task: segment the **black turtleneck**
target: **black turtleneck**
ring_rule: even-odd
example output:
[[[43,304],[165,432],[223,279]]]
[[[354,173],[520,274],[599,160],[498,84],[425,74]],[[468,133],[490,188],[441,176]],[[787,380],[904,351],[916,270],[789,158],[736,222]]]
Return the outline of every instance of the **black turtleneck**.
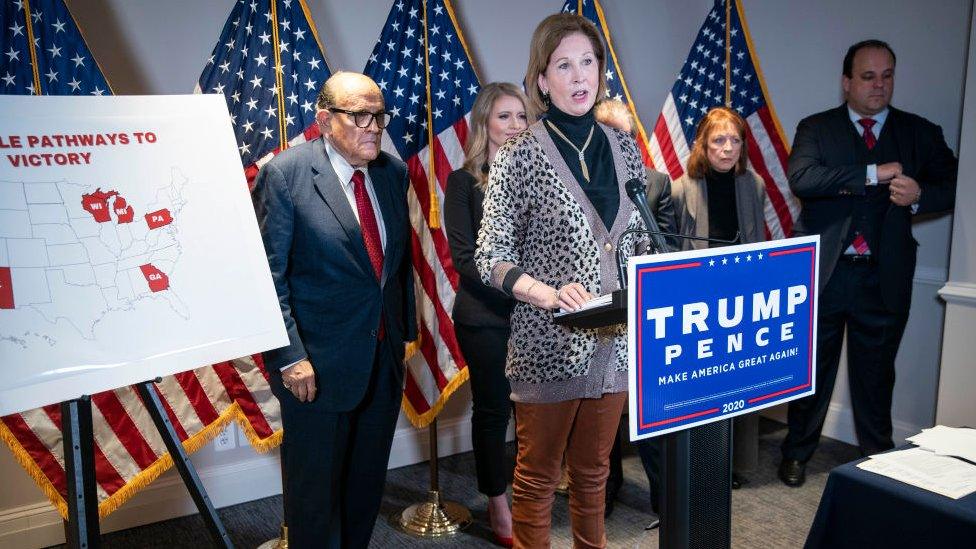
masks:
[[[549,107],[544,125],[564,160],[608,230],[612,227],[619,208],[619,191],[613,158],[608,137],[595,122],[593,109],[581,116],[571,116],[553,105]],[[584,153],[584,157],[590,177],[589,183],[584,179],[577,151],[549,127],[549,123],[553,123],[577,148],[581,148],[586,141],[592,127],[594,131],[592,138]]]
[[[709,167],[706,176],[708,218],[709,220],[709,238],[728,240],[734,239],[739,230],[735,183],[735,168],[725,172],[717,172]]]

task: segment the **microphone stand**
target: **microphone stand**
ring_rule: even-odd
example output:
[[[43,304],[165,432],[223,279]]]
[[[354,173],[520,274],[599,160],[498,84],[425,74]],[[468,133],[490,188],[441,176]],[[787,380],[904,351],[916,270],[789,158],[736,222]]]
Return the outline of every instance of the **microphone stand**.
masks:
[[[661,451],[662,506],[661,510],[660,545],[662,549],[697,549],[701,547],[731,547],[731,493],[732,419],[726,420],[671,433],[660,437]],[[614,293],[624,294],[627,290],[625,263],[620,243],[627,234],[649,234],[651,238],[651,252],[656,253],[672,251],[662,236],[727,245],[738,244],[741,234],[737,232],[733,240],[726,240],[671,233],[661,231],[655,221],[638,208],[647,229],[630,229],[621,234],[617,241],[617,266],[621,290]],[[619,299],[615,296],[614,302],[626,303],[626,297]],[[711,520],[702,520],[707,515]]]
[[[726,245],[731,245],[739,243],[740,233],[738,232],[733,240],[725,240],[661,231],[654,219],[645,220],[645,225],[653,228],[645,229],[627,229],[617,238],[616,247],[618,279],[621,289],[626,289],[628,283],[626,273],[626,258],[620,245],[624,237],[631,234],[646,234],[651,235],[651,246],[650,251],[655,254],[676,251],[661,237],[665,236],[680,239],[693,240]]]

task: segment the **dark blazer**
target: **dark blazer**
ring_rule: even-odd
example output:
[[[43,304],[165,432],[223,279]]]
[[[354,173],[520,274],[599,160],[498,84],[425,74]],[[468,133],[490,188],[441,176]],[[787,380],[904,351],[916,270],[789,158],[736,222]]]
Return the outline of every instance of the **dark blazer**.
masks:
[[[660,230],[667,233],[677,233],[676,227],[674,208],[672,200],[672,188],[669,176],[653,169],[647,167],[646,174],[646,193],[649,207]],[[680,246],[675,237],[666,236],[662,238],[676,251]]]
[[[735,177],[736,195],[736,205],[739,227],[739,243],[765,242],[764,207],[767,199],[762,179],[750,169],[745,172]],[[685,174],[673,183],[672,194],[675,205],[677,226],[680,233],[705,238],[709,236],[707,181],[703,179],[694,179]],[[701,240],[682,239],[681,250],[704,249],[709,248],[709,242]]]
[[[331,413],[353,409],[364,396],[376,354],[377,331],[382,315],[386,334],[398,363],[397,374],[402,379],[403,342],[416,339],[415,305],[410,260],[410,233],[406,200],[408,180],[405,164],[382,152],[368,167],[387,234],[382,277],[378,282],[367,254],[359,225],[328,158],[322,138],[288,149],[275,157],[259,172],[252,195],[289,339],[289,345],[263,354],[272,382],[272,388],[284,407],[299,402],[281,385],[280,368],[308,357],[315,371],[318,397],[309,405]]]
[[[515,301],[503,292],[483,283],[474,263],[477,236],[482,222],[484,193],[477,185],[477,179],[465,169],[459,169],[449,175],[445,193],[444,218],[453,264],[459,275],[459,283],[452,315],[454,322],[472,326],[493,327],[506,327],[510,325],[510,317]]]
[[[853,129],[846,104],[806,118],[799,123],[789,160],[788,172],[790,189],[802,202],[802,210],[793,234],[799,236],[819,233],[821,237],[820,276],[821,290],[825,287],[841,254],[843,242],[849,231],[856,196],[865,194],[866,165],[855,163],[858,134]],[[882,129],[883,134],[891,133],[905,174],[915,179],[922,190],[917,214],[952,210],[954,203],[956,182],[957,160],[946,144],[940,127],[917,115],[889,107],[889,113]],[[908,312],[918,244],[912,235],[911,208],[891,204],[887,208],[881,229],[879,250],[875,250],[881,273],[881,295],[890,311]]]

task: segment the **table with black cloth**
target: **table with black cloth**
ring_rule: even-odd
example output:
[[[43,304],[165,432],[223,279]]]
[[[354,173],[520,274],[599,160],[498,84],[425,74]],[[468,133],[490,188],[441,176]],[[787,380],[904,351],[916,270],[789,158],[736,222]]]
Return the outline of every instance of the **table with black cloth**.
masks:
[[[976,548],[976,492],[956,500],[856,467],[863,459],[837,467],[831,471],[805,545],[806,549],[829,548],[905,547],[922,548]],[[907,445],[895,450],[901,450],[914,447]]]

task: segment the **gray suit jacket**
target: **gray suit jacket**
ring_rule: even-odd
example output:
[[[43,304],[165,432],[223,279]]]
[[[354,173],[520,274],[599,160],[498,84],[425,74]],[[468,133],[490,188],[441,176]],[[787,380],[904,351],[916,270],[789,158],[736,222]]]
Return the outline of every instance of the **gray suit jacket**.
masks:
[[[707,185],[704,179],[692,179],[686,173],[672,184],[672,198],[674,205],[678,233],[705,238],[709,236]],[[752,243],[766,241],[764,218],[764,211],[766,199],[764,185],[760,177],[750,170],[735,178],[736,192],[736,203],[739,225],[739,243]],[[681,239],[681,250],[698,249],[707,249],[709,242],[702,240]]]
[[[403,361],[404,341],[415,340],[417,327],[410,257],[410,232],[406,199],[408,180],[405,164],[383,152],[368,167],[387,234],[382,276],[378,281],[365,248],[361,229],[328,158],[322,138],[283,151],[262,168],[256,179],[253,200],[290,342],[288,346],[263,353],[275,393],[284,407],[298,403],[294,396],[281,386],[280,368],[307,357],[315,370],[320,395],[308,405],[329,412],[348,411],[358,404],[365,393],[375,358],[379,324],[384,321],[385,335],[398,361]]]

